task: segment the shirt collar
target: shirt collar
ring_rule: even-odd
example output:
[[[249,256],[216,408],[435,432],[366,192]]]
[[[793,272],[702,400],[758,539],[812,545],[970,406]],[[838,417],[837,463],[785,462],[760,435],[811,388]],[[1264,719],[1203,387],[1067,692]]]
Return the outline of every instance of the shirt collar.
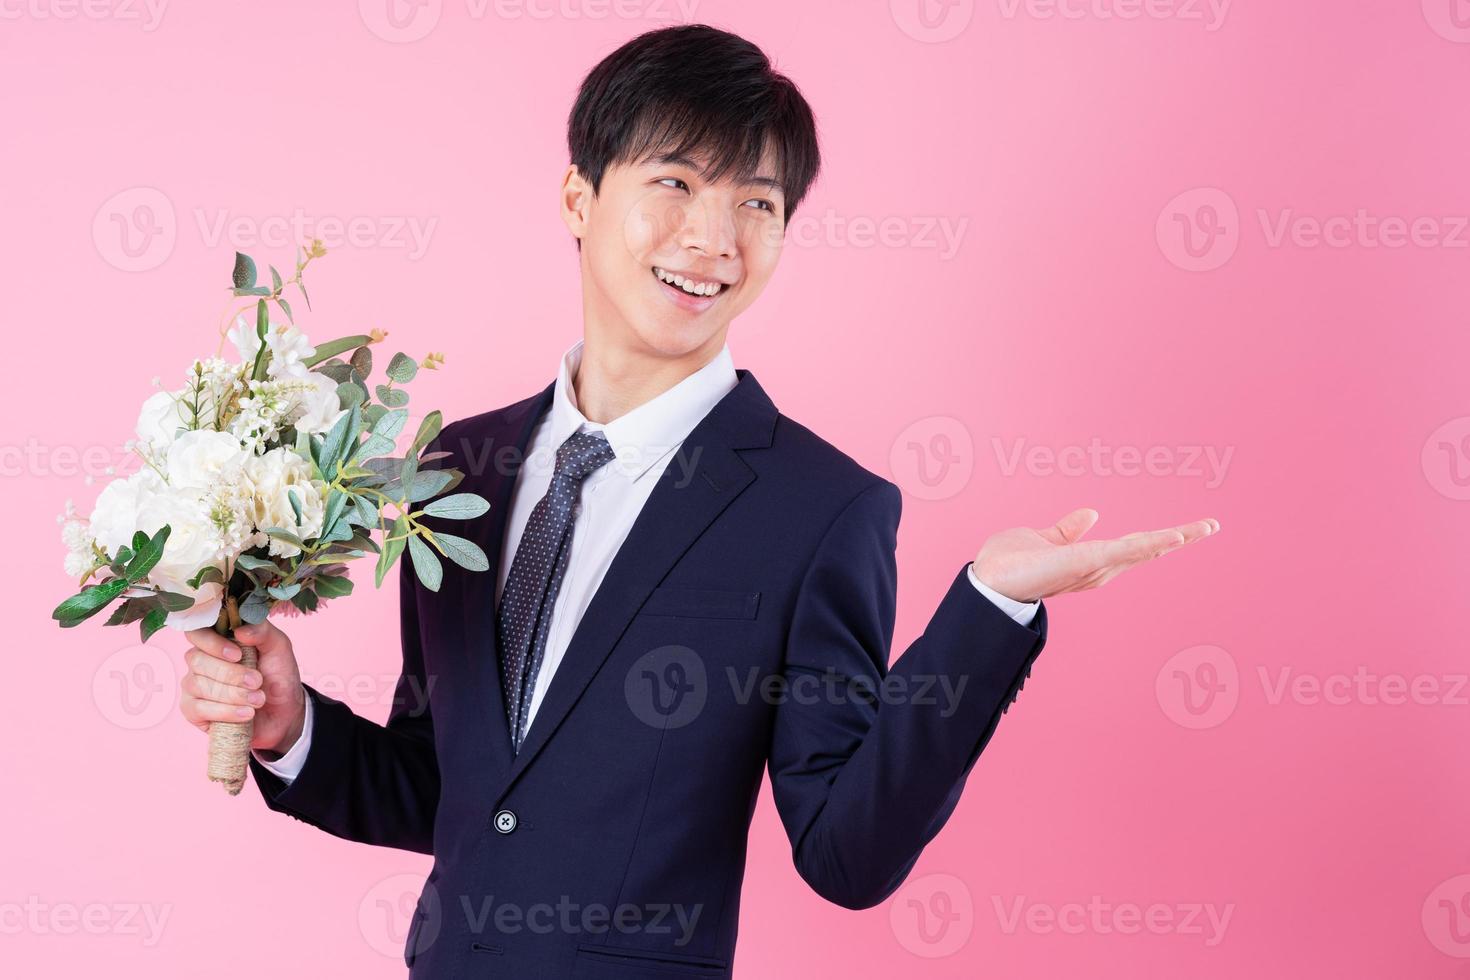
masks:
[[[584,341],[578,340],[562,357],[554,390],[551,413],[551,445],[556,448],[577,431],[601,431],[615,453],[616,461],[607,469],[615,469],[632,481],[638,479],[656,462],[679,445],[702,419],[738,382],[728,344],[708,363],[664,392],[607,424],[590,422],[578,408],[572,379],[580,366]]]

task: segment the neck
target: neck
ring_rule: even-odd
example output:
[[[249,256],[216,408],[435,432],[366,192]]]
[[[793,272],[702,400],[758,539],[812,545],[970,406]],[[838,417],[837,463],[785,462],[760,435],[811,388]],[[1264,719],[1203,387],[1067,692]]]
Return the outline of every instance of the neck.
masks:
[[[572,380],[579,409],[590,422],[607,424],[665,392],[709,363],[722,350],[724,330],[712,337],[702,346],[684,354],[671,356],[610,341],[589,329],[584,337],[580,366]]]

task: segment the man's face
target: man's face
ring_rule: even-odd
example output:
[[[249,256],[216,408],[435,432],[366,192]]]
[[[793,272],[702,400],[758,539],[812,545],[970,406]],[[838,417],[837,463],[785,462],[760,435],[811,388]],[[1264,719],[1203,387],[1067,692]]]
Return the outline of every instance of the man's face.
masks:
[[[784,199],[768,155],[764,165],[750,182],[738,182],[727,173],[714,183],[700,177],[704,159],[668,159],[657,156],[607,169],[597,196],[572,167],[563,186],[563,218],[581,241],[584,307],[589,329],[601,330],[611,342],[673,358],[704,349],[711,353],[723,344],[729,322],[759,297],[779,261],[784,235]]]

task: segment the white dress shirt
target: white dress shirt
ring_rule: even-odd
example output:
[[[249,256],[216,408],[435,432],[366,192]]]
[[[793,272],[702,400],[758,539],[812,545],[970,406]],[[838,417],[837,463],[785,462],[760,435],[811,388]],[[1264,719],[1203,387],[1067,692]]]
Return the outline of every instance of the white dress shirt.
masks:
[[[543,660],[530,700],[528,730],[584,612],[652,490],[686,436],[738,382],[728,344],[708,364],[649,401],[605,425],[589,421],[578,408],[573,380],[580,366],[583,342],[579,341],[562,357],[550,412],[535,426],[515,488],[496,580],[496,608],[518,545],[533,509],[548,490],[554,470],[556,449],[578,431],[602,431],[616,457],[588,477],[581,486],[565,574],[549,624]],[[303,732],[295,744],[274,762],[255,755],[266,769],[290,783],[303,767],[311,738],[314,711],[308,697]],[[971,565],[967,572],[974,587],[1019,623],[1029,626],[1040,603],[1023,603],[997,593],[978,580]]]

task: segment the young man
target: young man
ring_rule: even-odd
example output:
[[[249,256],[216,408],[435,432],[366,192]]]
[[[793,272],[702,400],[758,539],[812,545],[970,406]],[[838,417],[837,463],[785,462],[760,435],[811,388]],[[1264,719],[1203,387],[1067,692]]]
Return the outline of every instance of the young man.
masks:
[[[1214,532],[1212,520],[1112,541],[1078,542],[1097,514],[1079,509],[1050,528],[1002,531],[962,565],[922,636],[887,670],[895,610],[899,489],[780,413],[750,371],[734,369],[726,342],[730,322],[759,296],[779,261],[784,228],[819,169],[813,116],[800,94],[751,43],[698,24],[652,32],[627,43],[588,74],[571,114],[561,216],[579,245],[585,337],[565,354],[555,381],[527,400],[447,425],[436,445],[493,506],[468,532],[487,552],[495,578],[448,566],[439,592],[423,590],[405,564],[401,579],[403,669],[388,725],[380,727],[300,681],[290,640],[271,622],[237,634],[260,649],[260,673],[243,671],[231,646],[209,631],[193,632],[182,712],[202,728],[256,704],[252,772],[268,806],[349,840],[434,854],[434,865],[412,921],[404,956],[413,977],[725,977],[731,973],[748,828],[765,767],[798,871],[818,894],[846,908],[869,908],[892,894],[955,807],[968,774],[1045,642],[1044,597],[1099,585],[1126,568]]]

